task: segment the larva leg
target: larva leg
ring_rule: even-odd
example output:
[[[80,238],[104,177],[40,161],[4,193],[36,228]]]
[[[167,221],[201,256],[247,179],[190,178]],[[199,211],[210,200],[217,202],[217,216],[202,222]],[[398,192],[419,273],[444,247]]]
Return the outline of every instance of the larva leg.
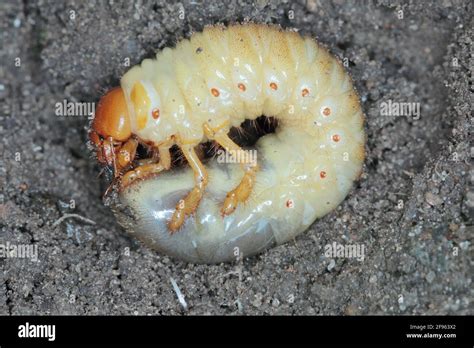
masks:
[[[119,170],[124,168],[128,166],[135,157],[136,151],[138,146],[138,142],[135,138],[131,138],[120,148],[116,157],[117,170],[115,174],[116,178],[119,174]]]
[[[141,179],[153,174],[157,174],[165,170],[168,170],[171,166],[171,156],[169,150],[170,149],[169,145],[164,145],[158,147],[160,158],[158,163],[143,164],[135,169],[127,172],[123,177],[121,183],[122,189],[129,185],[134,181],[138,179]]]
[[[208,175],[204,166],[201,162],[194,149],[193,145],[180,146],[180,147],[185,157],[192,169],[194,173],[195,185],[191,192],[187,195],[185,199],[180,200],[176,206],[174,214],[168,224],[171,233],[176,232],[183,224],[187,215],[194,213],[198,206],[204,192],[204,190],[208,182]]]
[[[238,186],[228,193],[227,194],[221,211],[222,215],[228,215],[234,212],[238,204],[246,201],[249,197],[255,183],[256,174],[259,169],[257,163],[243,162],[241,164],[245,174]],[[224,130],[220,130],[215,133],[206,123],[204,130],[207,136],[211,139],[213,139],[227,151],[231,153],[239,159],[250,159],[250,156],[247,156],[247,152],[241,148],[231,140]]]

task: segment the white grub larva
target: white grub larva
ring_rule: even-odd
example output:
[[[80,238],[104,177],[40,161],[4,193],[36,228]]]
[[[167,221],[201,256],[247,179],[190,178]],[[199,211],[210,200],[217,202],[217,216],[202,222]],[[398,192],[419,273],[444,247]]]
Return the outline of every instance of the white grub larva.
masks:
[[[101,99],[90,132],[90,139],[95,145],[99,161],[113,168],[118,203],[112,209],[123,226],[153,248],[180,259],[197,263],[217,263],[255,254],[269,247],[289,240],[303,231],[318,218],[333,210],[345,197],[360,174],[364,158],[365,136],[363,126],[363,113],[351,80],[338,61],[312,39],[302,37],[294,31],[285,31],[273,26],[252,24],[225,26],[211,26],[178,43],[174,49],[166,48],[157,54],[156,59],[146,59],[123,76],[120,87],[112,90]],[[255,145],[258,154],[257,163],[220,163],[214,159],[204,165],[197,149],[205,142],[213,141],[229,152],[238,152],[242,149],[227,135],[232,127],[239,127],[247,120],[256,120],[260,115],[271,116],[279,122],[275,132],[262,136]],[[174,168],[170,148],[180,148],[188,165]],[[137,160],[138,146],[146,147],[150,158]]]

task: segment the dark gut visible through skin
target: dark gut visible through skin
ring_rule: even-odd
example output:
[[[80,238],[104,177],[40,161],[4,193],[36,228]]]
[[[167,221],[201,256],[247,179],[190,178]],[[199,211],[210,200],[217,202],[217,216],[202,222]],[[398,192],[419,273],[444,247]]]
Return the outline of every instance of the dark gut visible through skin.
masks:
[[[272,117],[261,116],[254,120],[245,120],[240,127],[232,127],[229,133],[230,138],[237,144],[242,147],[252,147],[260,137],[270,133],[274,133],[278,125],[278,120]],[[210,159],[214,157],[220,148],[218,144],[213,141],[209,141],[200,144],[195,150],[202,162],[205,163]],[[187,163],[178,146],[174,145],[170,150],[172,159],[172,169],[179,168]],[[137,155],[136,159],[143,159],[152,158],[154,155],[152,148],[144,144],[139,144],[137,151]]]

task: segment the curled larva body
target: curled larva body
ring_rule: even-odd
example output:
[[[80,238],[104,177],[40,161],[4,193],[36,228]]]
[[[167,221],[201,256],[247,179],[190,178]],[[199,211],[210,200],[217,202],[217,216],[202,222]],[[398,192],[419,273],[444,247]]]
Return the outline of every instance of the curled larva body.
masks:
[[[147,59],[124,75],[121,81],[121,89],[126,107],[128,136],[122,136],[123,122],[107,133],[104,121],[99,120],[93,127],[99,136],[93,141],[101,147],[100,158],[128,171],[117,175],[122,181],[114,211],[118,219],[125,228],[152,247],[174,257],[196,263],[214,263],[232,260],[239,256],[250,256],[276,244],[281,244],[305,230],[310,224],[336,207],[345,197],[360,174],[364,157],[365,134],[363,128],[363,115],[357,95],[341,64],[311,38],[303,38],[297,33],[265,25],[247,24],[227,27],[213,26],[182,41],[173,49],[167,48],[157,54],[156,60]],[[275,133],[264,135],[256,144],[256,162],[222,163],[214,159],[204,166],[193,149],[204,141],[214,141],[227,151],[239,155],[241,150],[227,135],[232,127],[238,127],[246,120],[253,120],[262,115],[271,116],[279,121]],[[128,137],[126,145],[133,148],[134,141],[146,144],[159,151],[159,161],[153,165],[140,165],[130,161],[121,161],[105,143],[106,138],[117,147],[117,138],[121,143]],[[169,148],[177,144],[190,166],[170,171]]]

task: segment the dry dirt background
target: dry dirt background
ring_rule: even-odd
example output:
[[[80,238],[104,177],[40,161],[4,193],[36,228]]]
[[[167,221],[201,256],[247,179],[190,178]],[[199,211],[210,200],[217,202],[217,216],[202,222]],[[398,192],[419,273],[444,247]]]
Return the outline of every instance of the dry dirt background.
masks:
[[[26,259],[0,258],[0,314],[348,314],[471,314],[473,236],[474,172],[469,163],[474,154],[470,142],[472,79],[473,2],[446,0],[429,2],[367,1],[281,1],[229,1],[219,4],[184,1],[175,4],[160,0],[139,2],[101,1],[6,1],[0,3],[0,100],[1,142],[0,243],[38,245],[39,263]],[[123,60],[128,57],[132,65],[208,24],[248,20],[282,24],[318,38],[335,54],[347,60],[367,116],[367,158],[363,178],[339,208],[313,224],[309,230],[294,241],[237,264],[207,266],[179,263],[145,248],[125,234],[100,199],[106,184],[97,178],[98,171],[86,148],[86,117],[56,117],[55,104],[63,101],[96,102],[104,91],[117,83],[127,68]],[[366,248],[365,261],[324,257],[324,245],[332,243],[363,243]],[[380,116],[380,103],[387,101],[421,103],[421,118]],[[97,222],[94,226],[77,219],[67,219],[58,227],[52,226],[63,214],[74,212]],[[169,279],[174,278],[186,299],[188,310],[182,309]],[[75,209],[67,206],[74,199]]]

